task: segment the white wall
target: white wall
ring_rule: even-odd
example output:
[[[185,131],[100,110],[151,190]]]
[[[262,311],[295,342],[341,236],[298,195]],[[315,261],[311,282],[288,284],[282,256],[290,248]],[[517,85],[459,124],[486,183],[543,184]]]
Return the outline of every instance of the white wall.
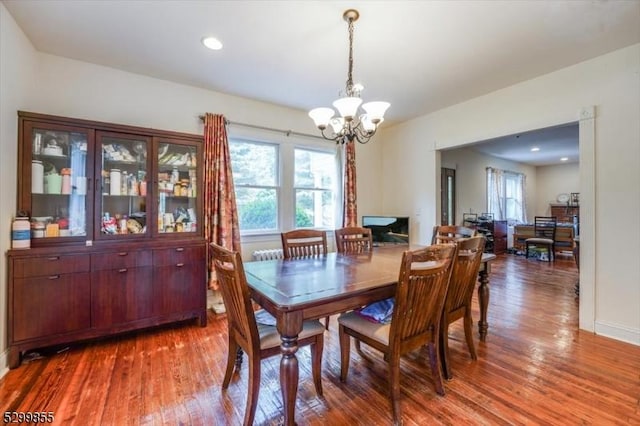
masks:
[[[2,150],[0,173],[3,202],[0,206],[0,249],[3,253],[10,248],[10,224],[16,209],[17,115],[19,110],[197,134],[202,134],[203,128],[199,116],[206,112],[222,113],[232,121],[316,135],[318,132],[306,112],[165,81],[37,52],[33,47],[2,4],[0,4],[1,29],[0,62],[0,87],[1,99],[0,124],[0,146]],[[359,145],[357,149],[359,214],[375,214],[381,212],[381,146],[375,141],[367,145]],[[0,259],[0,374],[6,363],[6,318],[7,270],[4,254]],[[276,235],[258,243],[271,247],[280,247],[280,236]],[[243,255],[247,256],[254,249],[250,243],[243,247]]]
[[[435,223],[436,202],[438,193],[439,157],[435,150],[580,120],[581,222],[588,225],[581,228],[581,272],[580,327],[601,334],[640,345],[640,222],[629,217],[640,210],[640,115],[640,43],[632,46],[415,119],[384,131],[383,173],[385,177],[383,205],[387,208],[404,206],[421,221],[420,233],[413,238],[426,242],[428,231]],[[590,118],[589,106],[595,106],[595,119]],[[589,177],[596,179],[594,185],[589,185]],[[592,150],[595,161],[587,159]],[[620,246],[620,241],[625,241],[624,250]]]
[[[535,215],[550,215],[550,204],[558,204],[557,198],[559,194],[568,194],[580,192],[580,182],[579,163],[571,163],[558,165],[542,166],[537,168],[537,180],[536,203]]]
[[[445,150],[441,151],[441,167],[456,169],[456,213],[455,224],[462,224],[463,213],[480,213],[487,212],[486,167],[490,167],[522,173],[526,176],[526,195],[525,202],[527,209],[527,217],[531,218],[535,209],[537,186],[537,171],[536,167],[494,157],[483,154],[468,148],[459,148],[461,149]]]
[[[34,79],[34,72],[36,68],[36,53],[3,4],[0,3],[0,148],[2,154],[0,158],[0,201],[0,254],[0,331],[0,377],[6,369],[7,346],[7,330],[6,323],[7,313],[6,258],[3,254],[11,247],[10,236],[11,222],[16,213],[17,135],[17,121],[16,110],[26,107],[29,103],[30,97],[30,88]]]

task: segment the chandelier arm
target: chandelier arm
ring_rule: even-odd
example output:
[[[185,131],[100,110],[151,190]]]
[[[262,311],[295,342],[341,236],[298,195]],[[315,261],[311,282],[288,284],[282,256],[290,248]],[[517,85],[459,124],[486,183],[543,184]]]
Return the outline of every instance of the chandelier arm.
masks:
[[[355,137],[355,138],[359,143],[364,144],[368,142],[372,138],[375,133],[375,129],[372,131],[368,131],[364,130],[361,126],[359,126],[352,130]]]

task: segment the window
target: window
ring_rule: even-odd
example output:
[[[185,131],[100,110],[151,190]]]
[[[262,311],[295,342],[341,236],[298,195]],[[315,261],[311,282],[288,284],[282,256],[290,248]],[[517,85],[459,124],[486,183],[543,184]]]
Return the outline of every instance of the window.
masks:
[[[278,200],[279,178],[278,168],[279,152],[278,145],[245,141],[230,140],[229,145],[238,212],[240,231],[256,232],[273,231],[278,230]]]
[[[274,141],[259,141],[230,136],[229,142],[240,228],[242,235],[272,234],[296,228],[316,228],[333,229],[339,216],[339,207],[340,169],[335,146],[318,146],[301,143],[294,146],[289,139],[279,144],[276,137]]]
[[[318,228],[333,228],[335,223],[336,206],[335,185],[337,175],[335,154],[304,149],[295,149],[295,165],[294,182],[295,204],[295,228],[311,227]]]
[[[520,173],[511,172],[488,167],[487,170],[487,198],[488,212],[493,213],[496,220],[506,220],[517,223],[526,223],[525,192],[525,175]]]

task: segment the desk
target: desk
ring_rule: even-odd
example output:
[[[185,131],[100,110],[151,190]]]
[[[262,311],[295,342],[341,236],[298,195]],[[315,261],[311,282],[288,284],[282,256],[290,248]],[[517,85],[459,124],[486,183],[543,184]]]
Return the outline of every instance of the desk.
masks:
[[[299,375],[298,361],[296,356],[298,335],[302,328],[303,320],[321,318],[351,310],[369,303],[394,296],[403,251],[409,249],[407,245],[376,248],[372,254],[356,255],[342,255],[332,252],[320,258],[247,262],[244,267],[252,298],[266,310],[276,317],[278,331],[281,336],[281,347],[282,357],[280,365],[281,387],[284,405],[284,424],[295,425],[295,404]],[[479,326],[482,341],[486,335],[488,327],[486,318],[489,296],[489,262],[497,256],[484,253],[480,276],[479,296],[481,315]]]

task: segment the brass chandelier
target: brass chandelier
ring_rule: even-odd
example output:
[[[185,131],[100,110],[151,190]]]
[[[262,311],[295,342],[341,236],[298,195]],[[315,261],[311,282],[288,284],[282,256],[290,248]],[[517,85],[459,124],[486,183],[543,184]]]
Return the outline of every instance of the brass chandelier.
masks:
[[[359,17],[359,12],[354,9],[347,9],[343,15],[343,19],[348,23],[349,41],[349,55],[348,72],[346,84],[345,96],[333,102],[333,106],[338,110],[340,117],[334,117],[335,113],[334,109],[326,107],[315,108],[308,113],[326,140],[333,140],[337,143],[344,143],[356,140],[358,142],[364,144],[368,142],[375,133],[379,124],[383,122],[385,112],[391,104],[382,101],[368,102],[361,105],[362,101],[360,95],[363,88],[360,84],[354,85],[352,76],[353,66],[353,41],[354,23]],[[365,113],[359,111],[360,106]]]

